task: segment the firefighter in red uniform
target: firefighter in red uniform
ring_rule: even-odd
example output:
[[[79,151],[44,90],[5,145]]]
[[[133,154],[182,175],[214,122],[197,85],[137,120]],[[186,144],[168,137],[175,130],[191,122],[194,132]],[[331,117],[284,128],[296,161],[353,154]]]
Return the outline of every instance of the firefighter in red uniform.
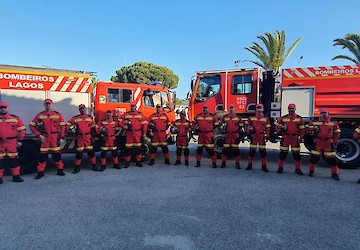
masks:
[[[164,154],[165,160],[165,164],[170,165],[170,159],[169,161],[170,156],[169,151],[167,144],[166,131],[170,125],[171,125],[167,115],[166,114],[162,112],[161,104],[157,104],[156,107],[156,113],[153,114],[148,117],[148,127],[150,132],[149,132],[152,137],[151,141],[152,141],[150,160],[149,165],[154,165],[157,149],[157,147],[161,147]]]
[[[220,132],[224,133],[225,142],[224,142],[222,154],[222,161],[221,168],[226,168],[226,161],[231,155],[235,156],[235,163],[236,161],[235,167],[240,170],[240,161],[241,159],[239,147],[240,139],[240,132],[243,130],[244,124],[241,117],[236,115],[234,104],[230,104],[229,108],[230,108],[229,114],[223,116],[220,121]]]
[[[146,136],[146,125],[147,121],[143,114],[136,109],[136,103],[131,101],[130,106],[130,110],[122,115],[119,119],[120,125],[125,131],[126,140],[125,143],[125,150],[124,154],[125,164],[124,168],[129,167],[132,154],[135,155],[136,161],[136,166],[143,167],[143,165],[141,162],[142,157],[141,150],[141,139]]]
[[[60,149],[60,145],[64,143],[65,129],[65,124],[63,116],[58,112],[53,109],[53,101],[50,99],[45,99],[44,104],[45,110],[35,116],[33,120],[30,123],[30,128],[34,134],[39,137],[41,143],[39,160],[37,168],[37,174],[35,179],[39,179],[43,177],[47,162],[48,158],[48,154],[52,154],[52,157],[55,162],[57,170],[57,175],[64,176],[65,174],[63,170],[64,166],[61,157]]]
[[[23,182],[23,180],[20,176],[20,168],[17,148],[21,146],[25,135],[26,130],[22,120],[18,117],[9,113],[9,107],[8,103],[4,102],[0,102],[0,184],[4,183],[2,179],[6,161],[6,159],[9,167],[10,167],[14,182]]]
[[[314,175],[315,167],[320,158],[321,155],[323,155],[324,160],[331,166],[332,178],[339,181],[339,176],[338,174],[339,170],[335,156],[334,147],[338,141],[340,137],[340,129],[337,122],[329,117],[328,109],[324,107],[320,111],[320,116],[309,123],[308,128],[309,133],[315,137],[313,147],[311,151],[310,163],[309,167],[310,169],[309,176],[313,177]]]
[[[67,132],[71,135],[75,135],[76,144],[75,167],[73,173],[75,174],[79,172],[82,159],[84,151],[88,153],[89,158],[92,165],[92,171],[99,171],[96,165],[96,159],[93,148],[92,141],[92,135],[94,135],[94,131],[96,127],[96,125],[92,117],[86,113],[86,106],[83,104],[79,104],[79,110],[80,114],[73,117],[67,123]]]
[[[263,104],[256,104],[256,112],[255,116],[249,117],[245,124],[245,128],[247,132],[250,137],[250,147],[248,157],[248,165],[246,170],[252,170],[253,157],[254,158],[257,146],[257,144],[259,148],[259,152],[261,159],[262,167],[262,171],[269,172],[267,168],[267,163],[266,154],[267,156],[266,147],[266,140],[268,135],[270,135],[270,123],[269,118],[265,117],[263,113]]]
[[[194,130],[198,133],[198,145],[196,157],[196,167],[200,167],[201,163],[202,154],[204,147],[210,156],[212,161],[212,167],[216,169],[216,161],[217,157],[214,150],[214,130],[219,124],[218,120],[216,116],[208,112],[208,107],[205,103],[203,106],[203,112],[197,115],[195,118],[193,126]]]
[[[117,149],[116,142],[115,134],[119,131],[119,122],[113,119],[113,115],[111,110],[107,110],[106,113],[106,118],[100,122],[99,123],[97,127],[102,140],[101,153],[101,164],[100,171],[104,171],[106,169],[106,165],[107,155],[108,151],[111,151],[113,160],[113,167],[117,169],[121,169],[119,162]]]
[[[189,141],[192,136],[191,135],[191,123],[190,121],[186,119],[186,114],[184,109],[180,113],[180,119],[175,120],[172,125],[171,130],[172,134],[177,134],[176,141],[176,161],[174,165],[180,165],[181,163],[181,154],[183,150],[184,152],[185,164],[187,167],[189,164],[189,151],[188,147]]]
[[[354,136],[353,134],[354,139],[358,141],[359,143],[360,135],[360,126],[358,126],[355,130],[354,132]],[[358,181],[359,185],[360,183],[360,178]]]
[[[304,136],[305,132],[305,128],[303,120],[301,116],[295,113],[296,108],[295,104],[292,103],[288,105],[288,114],[278,119],[276,123],[275,123],[277,131],[282,134],[282,138],[280,144],[280,151],[278,161],[278,169],[277,173],[283,173],[284,161],[286,159],[290,145],[291,147],[292,154],[295,161],[295,173],[299,175],[303,175],[301,168],[300,143]]]

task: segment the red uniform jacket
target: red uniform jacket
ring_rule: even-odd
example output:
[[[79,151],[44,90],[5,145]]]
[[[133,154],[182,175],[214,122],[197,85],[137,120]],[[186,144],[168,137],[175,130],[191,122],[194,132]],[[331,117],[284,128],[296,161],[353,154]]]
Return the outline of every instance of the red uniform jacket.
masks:
[[[34,134],[38,136],[41,135],[58,134],[59,138],[64,138],[65,134],[65,124],[63,116],[58,112],[53,110],[49,112],[45,111],[44,111],[36,115],[32,121],[30,123],[30,128]]]
[[[303,120],[301,116],[296,114],[295,113],[292,117],[288,114],[284,116],[279,118],[275,123],[277,132],[280,132],[281,128],[281,125],[286,125],[287,128],[283,135],[284,136],[300,136],[301,140],[304,136],[305,132],[304,128],[305,128]]]
[[[6,144],[7,140],[17,139],[18,140],[23,140],[25,135],[26,129],[24,125],[22,120],[18,117],[14,115],[10,114],[5,115],[7,116],[0,116],[0,143],[5,144]]]

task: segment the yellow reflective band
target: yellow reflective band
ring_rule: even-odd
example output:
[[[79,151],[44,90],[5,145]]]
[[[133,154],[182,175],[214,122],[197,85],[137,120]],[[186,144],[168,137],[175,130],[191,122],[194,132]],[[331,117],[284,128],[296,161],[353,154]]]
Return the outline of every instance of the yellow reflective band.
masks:
[[[206,145],[204,144],[198,144],[198,147],[202,147]]]
[[[333,122],[325,122],[325,125],[328,126],[334,126],[336,124]]]
[[[291,147],[291,150],[294,151],[300,151],[300,147]]]
[[[48,117],[47,116],[41,115],[37,117],[40,119],[44,119]]]
[[[311,150],[311,154],[318,155],[320,155],[320,152],[319,151]]]
[[[30,125],[35,126],[35,123],[31,121],[30,124]]]
[[[288,118],[283,118],[283,120],[281,121],[286,122],[290,122],[290,119]]]
[[[59,117],[59,115],[51,115],[50,118],[58,119]]]
[[[304,125],[300,125],[299,128],[300,129],[304,129],[306,127]]]
[[[324,123],[322,122],[313,122],[313,125],[322,125]]]
[[[280,145],[280,150],[286,151],[284,150],[288,151],[289,147],[281,146]]]
[[[18,153],[7,153],[7,156],[11,157],[15,157],[18,156]]]
[[[255,117],[251,117],[250,120],[252,121],[256,121],[259,120]]]
[[[266,122],[267,120],[267,118],[262,118],[258,121]]]
[[[335,156],[335,152],[324,152],[324,156]]]
[[[6,156],[6,154],[5,153],[1,153],[0,156],[0,158],[2,158]]]
[[[227,148],[225,147],[230,147],[230,144],[223,144],[223,147]]]
[[[59,151],[60,149],[60,147],[53,147],[55,148],[51,148],[48,150],[55,151]]]
[[[81,151],[84,150],[84,147],[77,147],[76,149],[77,151]]]
[[[25,126],[21,126],[17,128],[18,131],[23,130],[27,129],[26,128]]]
[[[4,121],[9,122],[18,122],[18,120],[16,119],[7,119]]]
[[[40,148],[40,151],[43,152],[49,151],[49,148]]]
[[[300,118],[296,118],[292,121],[295,122],[300,122],[301,121]]]
[[[90,146],[85,146],[85,149],[90,149],[88,150],[93,149],[93,146],[92,145]]]
[[[65,122],[59,122],[59,125],[64,126],[65,124]]]
[[[265,149],[266,147],[266,145],[259,145],[259,149]]]
[[[213,117],[205,117],[205,120],[213,120]]]
[[[360,129],[358,128],[357,128],[354,130],[358,133],[360,133]]]

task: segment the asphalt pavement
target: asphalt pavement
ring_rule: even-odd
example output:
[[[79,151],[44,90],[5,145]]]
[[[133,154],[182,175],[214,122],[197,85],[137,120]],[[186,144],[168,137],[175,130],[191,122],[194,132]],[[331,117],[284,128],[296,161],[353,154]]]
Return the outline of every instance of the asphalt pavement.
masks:
[[[229,160],[226,168],[211,169],[210,159],[205,152],[201,168],[194,168],[196,145],[191,143],[190,166],[166,166],[160,149],[154,166],[150,166],[145,163],[143,169],[132,165],[127,169],[112,169],[110,163],[104,172],[93,172],[87,158],[84,161],[85,165],[77,175],[72,174],[74,156],[64,156],[66,177],[57,176],[53,164],[46,169],[45,177],[39,180],[34,179],[35,174],[22,176],[26,182],[20,183],[11,182],[11,176],[4,176],[4,182],[0,187],[0,209],[1,213],[0,234],[0,249],[257,249],[360,249],[360,184],[355,183],[360,176],[360,169],[350,170],[340,170],[340,182],[330,178],[330,170],[323,161],[317,167],[315,177],[301,176],[295,175],[291,153],[287,160],[283,174],[276,174],[278,149],[268,149],[269,173],[262,173],[258,153],[256,156],[253,170],[245,172],[247,149],[241,148],[242,157],[241,170],[234,169],[234,160]],[[303,156],[303,171],[307,174],[309,157]],[[175,163],[175,147],[170,145],[171,163]]]

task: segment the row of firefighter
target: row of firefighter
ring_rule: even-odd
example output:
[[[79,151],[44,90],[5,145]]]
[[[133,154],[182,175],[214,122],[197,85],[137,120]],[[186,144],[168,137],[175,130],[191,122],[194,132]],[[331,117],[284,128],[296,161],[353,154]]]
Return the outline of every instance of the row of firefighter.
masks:
[[[221,169],[225,167],[229,156],[233,156],[235,160],[235,167],[239,169],[241,157],[239,149],[239,143],[246,133],[250,142],[246,170],[251,170],[256,150],[258,147],[261,160],[261,168],[264,172],[268,172],[267,166],[266,147],[267,136],[270,135],[270,121],[263,113],[263,104],[257,104],[255,116],[250,116],[245,122],[234,112],[234,105],[230,105],[229,113],[223,116],[220,120],[213,114],[209,113],[207,105],[203,105],[202,113],[198,114],[193,122],[187,121],[185,111],[180,112],[180,118],[171,124],[166,114],[162,112],[161,104],[156,106],[156,112],[148,117],[136,110],[136,102],[131,102],[129,111],[114,119],[111,109],[106,112],[106,118],[96,124],[91,116],[87,114],[85,105],[79,105],[80,114],[65,122],[61,114],[53,109],[53,103],[51,99],[44,99],[45,110],[36,115],[30,123],[30,128],[35,135],[39,137],[40,144],[40,151],[35,179],[40,179],[44,176],[48,155],[51,154],[55,162],[58,176],[65,176],[64,165],[61,158],[60,145],[64,143],[65,134],[69,133],[75,136],[76,144],[76,150],[74,174],[79,172],[83,154],[88,153],[94,171],[102,171],[106,169],[106,158],[109,151],[112,155],[114,168],[129,167],[132,155],[138,167],[143,167],[141,147],[143,139],[151,138],[150,158],[149,165],[154,165],[156,156],[157,148],[161,148],[165,158],[165,164],[170,165],[170,157],[166,130],[170,127],[171,133],[176,134],[176,160],[175,165],[180,165],[182,151],[184,155],[185,165],[189,165],[189,152],[188,145],[193,133],[198,135],[198,143],[196,153],[196,167],[200,167],[203,149],[205,149],[211,157],[212,167],[217,168],[217,156],[214,150],[214,131],[217,127],[224,135]],[[277,173],[283,173],[284,163],[290,148],[295,162],[295,173],[302,176],[301,166],[300,144],[306,132],[315,137],[311,153],[309,169],[309,176],[314,176],[316,165],[322,155],[331,168],[331,177],[336,180],[340,179],[334,149],[340,137],[340,130],[336,121],[330,118],[327,108],[322,108],[319,116],[305,126],[302,117],[296,114],[296,104],[288,104],[288,114],[276,120],[276,129],[282,134]],[[20,118],[9,113],[9,105],[5,102],[0,102],[0,176],[1,184],[6,158],[15,182],[21,182],[20,169],[17,150],[21,145],[25,135],[25,126]],[[125,137],[124,166],[120,166],[116,144],[116,136],[121,130]],[[93,146],[93,137],[97,137],[102,141],[101,150],[101,161],[100,170],[97,166]],[[360,138],[360,125],[354,132],[354,138]]]

